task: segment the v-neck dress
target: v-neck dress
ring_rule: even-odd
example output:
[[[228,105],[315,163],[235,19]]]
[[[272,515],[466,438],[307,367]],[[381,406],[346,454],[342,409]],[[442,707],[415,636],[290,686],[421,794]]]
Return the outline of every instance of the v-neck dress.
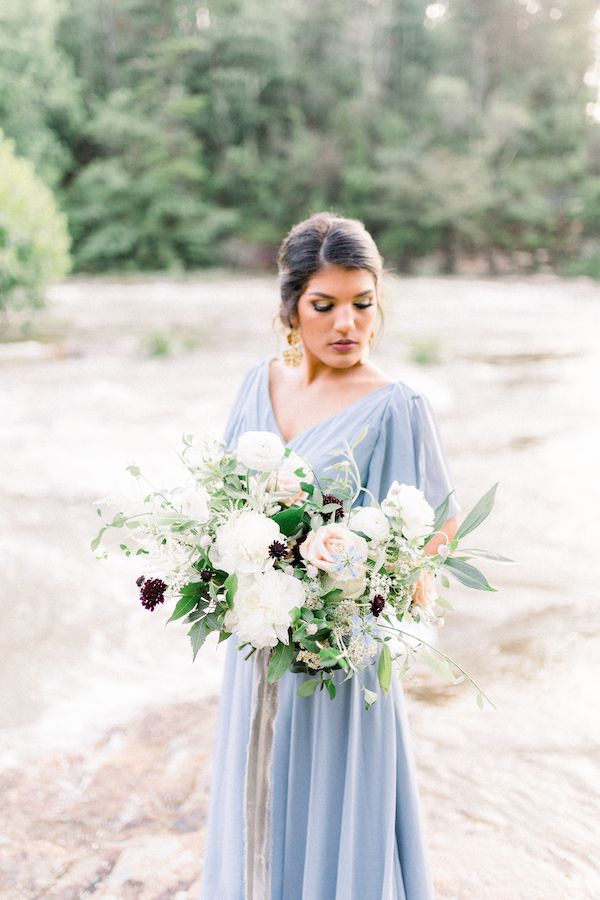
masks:
[[[303,698],[296,693],[305,675],[286,672],[279,683],[279,704],[275,725],[272,764],[272,815],[271,900],[433,900],[434,892],[419,802],[415,761],[401,680],[396,672],[387,696],[378,690],[375,663],[360,674],[365,687],[378,691],[378,700],[366,711],[362,690],[356,677],[342,684],[338,671],[337,696],[332,701],[325,690]],[[327,466],[341,457],[333,451],[368,425],[367,434],[354,451],[363,484],[380,501],[394,480],[418,486],[435,509],[452,489],[450,474],[437,424],[428,398],[399,380],[379,387],[333,415],[305,429],[287,443],[311,466],[318,478],[336,476]],[[244,815],[245,777],[254,669],[233,634],[226,642],[226,655],[215,743],[200,900],[244,900]],[[269,356],[265,356],[245,374],[227,423],[223,439],[234,449],[239,435],[245,430],[267,430],[280,435],[269,392]],[[452,493],[448,517],[462,509]],[[362,492],[355,505],[370,505],[370,496]]]

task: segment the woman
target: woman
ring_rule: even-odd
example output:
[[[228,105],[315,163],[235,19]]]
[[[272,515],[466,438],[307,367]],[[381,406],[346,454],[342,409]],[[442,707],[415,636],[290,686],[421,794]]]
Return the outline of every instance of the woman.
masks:
[[[263,358],[246,373],[223,436],[232,448],[243,430],[273,430],[311,466],[317,477],[332,477],[331,466],[344,439],[350,441],[366,425],[367,435],[354,450],[363,485],[380,501],[394,480],[418,485],[434,508],[453,490],[439,434],[428,400],[402,382],[392,380],[366,359],[380,305],[383,261],[371,236],[359,221],[319,212],[294,227],[282,242],[278,258],[281,293],[280,318],[290,330],[284,360]],[[334,701],[322,690],[307,698],[296,695],[303,676],[288,671],[279,682],[279,701],[273,735],[270,895],[256,900],[429,900],[434,897],[419,804],[415,767],[401,681],[395,676],[391,690],[366,711],[357,678],[338,684]],[[244,796],[254,669],[232,634],[228,642],[216,741],[201,893],[201,900],[244,900]],[[451,494],[448,520],[441,528],[451,539],[457,529],[459,505]],[[360,676],[367,688],[378,692],[376,666],[369,665]],[[430,542],[426,550],[433,553],[445,538],[441,534]],[[355,502],[370,505],[366,491]]]

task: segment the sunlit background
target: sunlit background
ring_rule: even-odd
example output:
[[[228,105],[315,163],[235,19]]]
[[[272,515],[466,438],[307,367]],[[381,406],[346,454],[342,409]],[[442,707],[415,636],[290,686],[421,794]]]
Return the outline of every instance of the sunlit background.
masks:
[[[497,505],[476,540],[518,561],[514,566],[482,565],[498,593],[481,595],[456,587],[439,644],[481,683],[498,708],[478,709],[470,686],[450,687],[423,669],[405,684],[436,890],[439,900],[595,900],[599,895],[600,726],[597,717],[600,647],[597,611],[600,421],[600,8],[590,0],[459,0],[429,4],[415,0],[235,0],[202,6],[173,0],[4,0],[0,13],[0,553],[1,567],[0,706],[0,897],[194,898],[198,895],[215,723],[224,650],[210,643],[193,665],[184,629],[139,606],[135,561],[120,554],[116,535],[105,560],[89,549],[100,524],[93,501],[127,486],[126,466],[135,462],[156,482],[176,478],[183,432],[221,431],[243,374],[262,355],[282,351],[274,254],[292,224],[320,208],[364,220],[386,258],[386,321],[373,353],[374,363],[429,396],[438,417],[458,498],[465,512],[497,480]]]

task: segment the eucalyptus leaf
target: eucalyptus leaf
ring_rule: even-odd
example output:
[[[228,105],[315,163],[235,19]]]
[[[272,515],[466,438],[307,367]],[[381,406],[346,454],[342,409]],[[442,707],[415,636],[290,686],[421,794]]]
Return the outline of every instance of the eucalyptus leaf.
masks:
[[[490,585],[483,574],[478,569],[462,560],[451,557],[448,557],[443,565],[456,579],[466,586],[475,589],[495,592],[497,589]]]
[[[481,549],[469,548],[464,548],[460,547],[460,556],[468,557],[471,556],[481,557],[495,561],[512,563],[516,563],[517,561],[494,552]]]
[[[487,517],[493,508],[493,506],[496,492],[499,482],[496,482],[479,500],[460,525],[454,537],[455,540],[459,540],[479,526]]]

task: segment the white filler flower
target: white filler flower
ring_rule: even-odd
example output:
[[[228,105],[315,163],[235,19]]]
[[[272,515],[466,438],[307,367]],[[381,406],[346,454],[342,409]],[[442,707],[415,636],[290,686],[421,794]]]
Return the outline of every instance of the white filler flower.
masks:
[[[285,448],[284,444],[276,434],[266,431],[246,431],[241,434],[238,440],[236,455],[239,462],[249,468],[264,472],[271,472],[281,463]]]
[[[205,524],[208,520],[210,516],[209,503],[210,498],[208,492],[199,484],[193,479],[189,479],[183,487],[174,492],[174,503],[180,506],[183,514],[193,520],[201,524]]]
[[[224,620],[224,626],[228,631],[236,633],[240,642],[249,641],[255,648],[275,647],[279,640],[287,644],[289,641],[288,630],[291,620],[290,614],[293,607],[303,607],[305,596],[303,585],[298,579],[279,570],[272,570],[264,573],[240,576],[234,599],[233,608],[227,611]]]
[[[269,545],[276,540],[285,543],[286,539],[275,522],[266,516],[253,510],[245,509],[232,517],[217,529],[214,542],[209,551],[210,559],[215,566],[229,573],[257,573],[272,567],[274,561],[269,555]]]
[[[381,508],[386,516],[398,522],[401,532],[406,539],[410,540],[424,536],[431,531],[435,516],[434,510],[426,500],[421,490],[414,486],[405,484],[400,484],[395,480],[390,487],[386,497],[381,504]]]

